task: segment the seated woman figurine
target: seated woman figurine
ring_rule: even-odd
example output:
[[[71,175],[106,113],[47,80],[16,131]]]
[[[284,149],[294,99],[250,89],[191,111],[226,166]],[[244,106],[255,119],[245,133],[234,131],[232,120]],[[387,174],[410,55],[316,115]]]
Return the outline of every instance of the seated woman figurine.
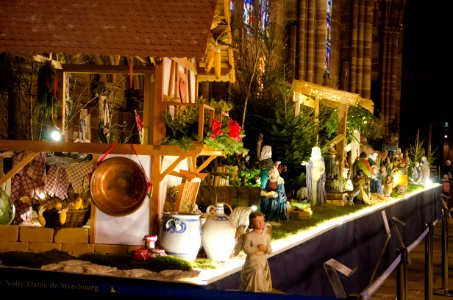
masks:
[[[278,171],[278,164],[274,164],[271,157],[272,153],[272,147],[267,145],[262,148],[260,163],[261,172],[260,176],[261,194],[260,209],[264,214],[268,220],[287,220],[288,218],[285,187],[283,178],[280,175]]]
[[[280,176],[280,172],[278,170],[278,166],[281,162],[279,160],[270,171],[269,176],[269,186],[275,186],[275,188],[271,188],[277,193],[277,197],[273,199],[270,204],[270,208],[268,212],[269,216],[265,217],[269,220],[279,221],[280,220],[287,220],[288,218],[287,198],[284,183],[284,179]]]

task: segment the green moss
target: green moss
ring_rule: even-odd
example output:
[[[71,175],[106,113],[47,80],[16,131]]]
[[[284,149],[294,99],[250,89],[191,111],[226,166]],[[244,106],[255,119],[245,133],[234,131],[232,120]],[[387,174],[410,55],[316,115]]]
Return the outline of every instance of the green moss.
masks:
[[[78,256],[78,259],[85,261],[89,261],[96,264],[109,266],[117,268],[123,270],[129,268],[127,267],[133,263],[132,255],[128,254],[111,254],[91,253],[88,253]]]
[[[192,265],[188,261],[172,256],[163,256],[144,261],[133,260],[131,254],[106,254],[92,253],[88,253],[78,257],[78,259],[89,261],[96,264],[109,266],[118,268],[122,270],[127,269],[134,269],[141,268],[156,272],[169,269],[187,271],[192,269]]]
[[[43,265],[54,263],[67,260],[74,259],[75,257],[65,252],[56,250],[52,250],[47,252],[39,253],[22,252],[16,251],[12,251],[0,253],[0,258],[2,265],[9,266],[20,266],[34,268],[39,268]]]
[[[205,258],[197,258],[193,264],[193,265],[195,268],[204,269],[216,269],[218,266],[220,264],[212,260]]]
[[[156,272],[159,272],[163,270],[168,270],[173,269],[185,271],[188,271],[192,269],[192,264],[189,262],[185,260],[172,256],[162,256],[146,261],[145,262],[147,267]]]
[[[156,272],[169,269],[187,271],[192,270],[193,264],[185,260],[172,256],[164,256],[155,258],[145,261],[135,261],[130,254],[109,254],[89,253],[81,255],[77,257],[71,255],[65,252],[56,250],[46,252],[38,253],[12,251],[0,253],[1,264],[7,266],[20,266],[34,268],[41,268],[41,266],[48,264],[56,263],[67,260],[76,259],[87,261],[97,264],[115,267],[121,270],[141,268]]]
[[[283,221],[276,223],[272,223],[272,238],[273,240],[286,238],[291,235],[297,234],[314,227],[324,222],[335,218],[353,213],[358,211],[368,206],[367,205],[361,204],[356,204],[352,206],[338,206],[330,204],[325,204],[311,207],[313,214],[309,219],[289,220]]]

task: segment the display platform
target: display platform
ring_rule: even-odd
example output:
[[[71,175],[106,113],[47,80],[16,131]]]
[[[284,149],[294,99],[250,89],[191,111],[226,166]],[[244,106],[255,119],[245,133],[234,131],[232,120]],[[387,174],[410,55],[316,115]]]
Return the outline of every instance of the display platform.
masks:
[[[272,241],[273,253],[268,257],[274,289],[280,293],[273,294],[247,293],[236,291],[240,284],[240,273],[244,260],[239,258],[231,259],[221,267],[214,270],[203,270],[198,277],[182,279],[174,282],[93,275],[73,274],[22,268],[0,267],[0,291],[10,291],[16,294],[33,294],[37,292],[54,295],[82,295],[86,298],[105,296],[111,297],[144,296],[153,296],[153,299],[329,299],[335,299],[335,295],[323,264],[332,259],[356,271],[347,277],[339,274],[340,283],[348,295],[358,294],[368,286],[373,277],[379,276],[393,261],[397,255],[397,250],[410,244],[425,231],[427,225],[441,219],[440,185],[436,184],[422,191],[417,192],[402,198],[371,206],[359,212],[338,218],[285,240]]]
[[[348,295],[358,294],[370,284],[373,277],[379,276],[396,258],[398,249],[407,247],[423,233],[427,226],[441,219],[442,215],[440,198],[441,186],[437,184],[430,187],[402,198],[388,202],[374,205],[364,210],[323,224],[322,228],[318,228],[293,237],[292,240],[276,241],[272,244],[274,252],[269,258],[273,287],[286,293],[294,295],[307,295],[321,297],[335,297],[334,292],[324,267],[324,262],[333,259],[351,269],[357,269],[348,277],[338,273],[342,286]],[[240,280],[240,271],[208,284],[206,288],[222,290],[226,290],[239,286]],[[386,222],[390,231],[390,237],[386,229]]]

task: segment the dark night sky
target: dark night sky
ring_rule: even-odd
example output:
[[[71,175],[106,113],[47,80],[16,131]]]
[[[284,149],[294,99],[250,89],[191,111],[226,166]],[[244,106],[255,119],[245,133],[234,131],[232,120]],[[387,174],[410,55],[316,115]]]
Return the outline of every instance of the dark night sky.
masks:
[[[433,152],[437,147],[435,155],[441,159],[443,143],[443,123],[448,120],[450,125],[453,125],[453,101],[450,90],[453,83],[450,76],[452,52],[448,50],[447,44],[452,42],[448,40],[452,33],[447,32],[447,20],[452,16],[448,9],[440,4],[435,6],[423,1],[415,0],[408,0],[405,13],[403,48],[402,83],[400,137],[400,145],[404,148],[414,143],[417,131],[420,131],[420,139],[424,139],[424,146],[428,144],[429,123],[432,123],[432,138],[431,147]]]

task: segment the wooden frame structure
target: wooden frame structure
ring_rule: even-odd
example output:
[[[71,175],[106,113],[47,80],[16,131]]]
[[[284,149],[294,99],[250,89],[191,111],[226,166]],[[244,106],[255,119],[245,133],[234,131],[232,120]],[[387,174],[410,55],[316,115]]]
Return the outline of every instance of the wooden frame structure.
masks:
[[[212,49],[208,47],[208,40],[205,58],[195,57],[191,58],[183,57],[157,56],[150,53],[150,57],[136,56],[144,54],[127,53],[129,59],[135,59],[146,65],[151,62],[151,66],[101,65],[85,64],[81,65],[67,64],[52,60],[52,63],[57,70],[58,81],[63,92],[59,94],[61,105],[64,112],[65,98],[65,73],[127,74],[140,75],[144,75],[144,99],[143,118],[144,134],[142,144],[133,145],[137,155],[151,155],[151,176],[152,191],[150,201],[150,217],[149,234],[157,234],[159,221],[164,211],[160,197],[166,175],[178,176],[185,180],[185,175],[174,170],[182,160],[187,160],[188,171],[202,178],[202,171],[214,158],[225,155],[202,144],[204,122],[204,115],[206,109],[212,119],[215,109],[204,104],[195,103],[198,92],[199,77],[204,81],[227,81],[234,82],[235,76],[233,51],[229,43],[216,46],[216,63],[208,69],[206,64],[208,56]],[[160,145],[161,140],[166,136],[163,112],[170,105],[182,106],[192,105],[198,106],[200,110],[198,134],[199,138],[191,149],[182,149],[178,146]],[[35,157],[38,152],[70,152],[91,153],[95,155],[105,153],[113,144],[6,140],[0,140],[0,150],[25,151],[29,153],[23,161],[5,176],[0,178],[0,182],[4,182],[16,173]],[[206,32],[210,32],[209,37],[215,37],[218,33],[223,33],[227,43],[231,36],[229,8],[229,0],[216,0],[212,24],[207,24]],[[130,144],[118,144],[108,153],[128,155],[132,154]],[[177,156],[176,160],[167,167],[163,168],[163,161],[166,156]],[[197,156],[208,156],[201,165],[197,166],[196,160]],[[34,59],[41,62],[51,59],[38,55],[33,55]],[[119,55],[111,57],[110,63],[119,62]],[[45,51],[52,52],[51,48],[44,44]],[[65,124],[64,115],[60,116],[61,124]],[[16,51],[12,48],[7,49],[11,51]],[[41,47],[38,40],[37,45]],[[19,41],[17,47],[21,46]],[[177,103],[167,103],[172,101]]]
[[[347,115],[349,106],[360,105],[372,113],[374,109],[374,105],[373,101],[363,98],[358,94],[347,92],[300,80],[293,80],[293,101],[297,103],[295,113],[297,116],[300,112],[300,104],[313,108],[315,111],[315,124],[318,124],[319,108],[320,101],[327,106],[335,108],[338,110],[338,125],[337,136],[331,141],[329,146],[332,147],[338,144],[337,152],[341,160],[340,163],[340,174],[342,174],[344,163],[344,153],[346,145],[346,135]]]

